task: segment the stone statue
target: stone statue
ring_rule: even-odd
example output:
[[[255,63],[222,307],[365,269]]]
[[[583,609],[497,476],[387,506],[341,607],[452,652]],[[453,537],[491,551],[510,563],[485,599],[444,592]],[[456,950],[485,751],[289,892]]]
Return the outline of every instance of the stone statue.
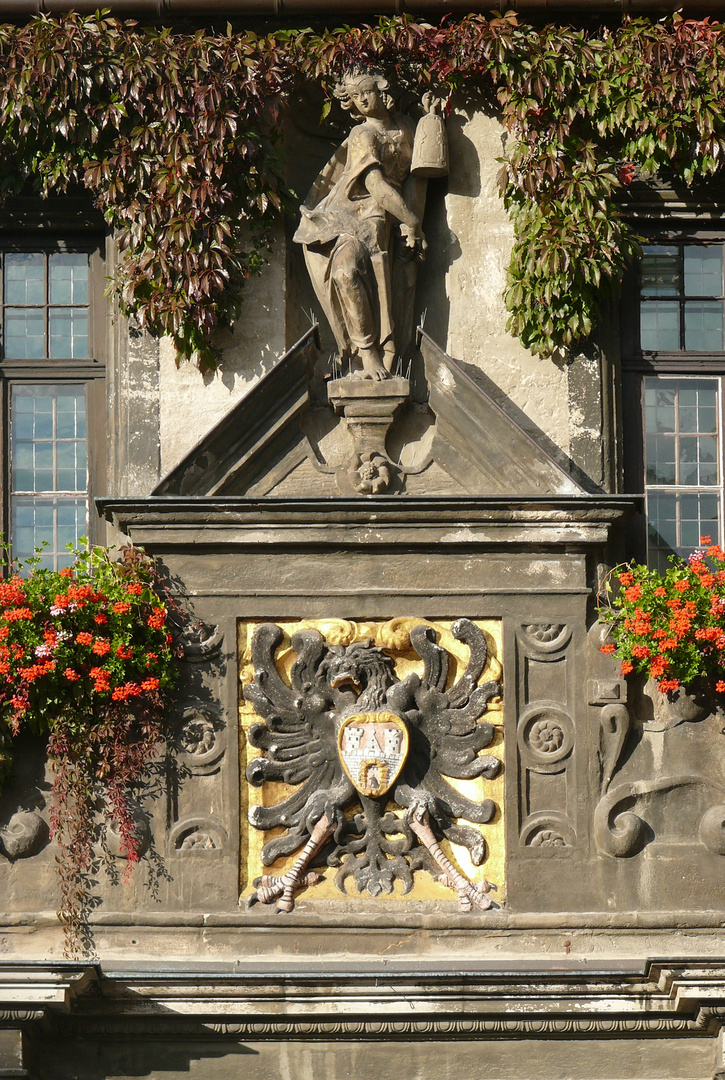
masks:
[[[302,219],[294,239],[304,245],[305,258],[315,292],[336,338],[339,364],[350,363],[357,378],[379,381],[390,377],[396,355],[402,355],[411,338],[417,261],[423,258],[426,245],[421,226],[428,177],[447,173],[447,150],[442,117],[436,115],[431,94],[424,95],[426,114],[416,127],[412,118],[394,111],[387,80],[378,69],[356,66],[347,72],[334,94],[359,122],[318,177],[301,209]]]

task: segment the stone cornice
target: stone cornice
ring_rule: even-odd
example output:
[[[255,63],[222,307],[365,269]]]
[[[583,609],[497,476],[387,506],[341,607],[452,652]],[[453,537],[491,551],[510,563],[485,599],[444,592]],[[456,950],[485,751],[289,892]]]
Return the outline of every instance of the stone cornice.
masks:
[[[50,1012],[70,1012],[79,995],[84,995],[97,985],[98,970],[95,965],[84,962],[0,962],[0,1021],[6,1024],[38,1019]]]
[[[419,547],[437,546],[463,548],[481,545],[562,546],[581,550],[606,543],[611,527],[623,519],[637,504],[638,496],[567,495],[506,498],[498,496],[428,497],[362,496],[357,498],[287,499],[275,498],[150,496],[146,498],[97,498],[98,512],[137,542],[157,551],[167,547],[242,548],[252,545],[301,545],[377,547],[393,543]]]
[[[344,1039],[448,1036],[458,1038],[547,1034],[715,1036],[725,1021],[725,958],[695,961],[660,960],[589,964],[584,961],[543,962],[525,967],[506,962],[478,964],[391,962],[357,964],[329,962],[171,965],[144,968],[131,963],[103,968],[100,964],[36,963],[0,964],[0,1026],[14,1026],[46,1016],[68,1034],[167,1036],[174,1034],[214,1039]]]
[[[630,962],[589,968],[584,964],[542,964],[524,968],[493,963],[482,965],[377,963],[363,966],[328,963],[237,965],[237,970],[210,970],[202,964],[184,969],[111,969],[102,972],[89,965],[80,984],[94,993],[75,993],[58,1022],[65,1032],[152,1035],[184,1033],[204,1037],[244,1039],[287,1038],[368,1038],[445,1035],[462,1038],[485,1035],[514,1036],[525,1034],[624,1034],[715,1035],[725,1018],[725,959],[696,962],[670,961]],[[46,984],[49,994],[69,977],[47,965],[41,972],[36,965],[30,975],[36,986]],[[0,970],[0,998],[4,999],[16,984],[20,965],[12,973]]]

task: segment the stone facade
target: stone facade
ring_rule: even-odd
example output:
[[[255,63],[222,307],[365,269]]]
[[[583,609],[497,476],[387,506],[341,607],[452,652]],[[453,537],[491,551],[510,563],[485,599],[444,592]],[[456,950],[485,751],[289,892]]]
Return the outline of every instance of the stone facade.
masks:
[[[96,503],[109,539],[128,538],[158,557],[189,623],[167,760],[143,802],[149,849],[130,880],[119,879],[111,835],[94,891],[99,903],[89,915],[96,955],[85,960],[64,960],[46,805],[48,770],[40,746],[29,740],[0,804],[1,880],[5,899],[0,924],[0,1075],[38,1080],[330,1078],[359,1073],[381,1080],[437,1077],[617,1080],[712,1080],[723,1075],[725,854],[723,711],[709,707],[663,719],[602,651],[595,597],[607,570],[630,553],[626,530],[642,499],[623,493],[618,462],[617,317],[612,314],[597,346],[570,359],[537,360],[506,332],[502,295],[512,233],[496,187],[502,132],[495,118],[454,106],[448,121],[450,176],[429,181],[424,226],[429,246],[415,295],[417,340],[402,372],[371,387],[329,367],[333,338],[314,297],[299,245],[281,231],[270,267],[250,288],[243,319],[227,339],[219,371],[205,376],[120,320],[109,325],[109,486]],[[411,886],[336,887],[335,845],[346,829],[404,862]],[[384,790],[361,781],[332,798],[359,759],[337,736],[347,715],[401,735],[377,756],[396,774]],[[293,187],[306,191],[331,154],[331,142],[293,113],[286,132]],[[391,658],[380,698],[360,704],[369,683],[337,683],[323,671],[356,645]],[[317,777],[293,845],[264,849],[293,830],[288,820],[254,828],[268,810],[295,798],[310,775]],[[288,878],[307,851],[282,912],[264,900],[254,877]],[[266,657],[254,656],[254,632],[271,623],[282,635]],[[462,881],[497,885],[480,906],[461,903]],[[477,669],[465,624],[475,625],[488,648]],[[491,800],[472,827],[459,806]],[[355,819],[368,812],[388,821],[366,831]]]

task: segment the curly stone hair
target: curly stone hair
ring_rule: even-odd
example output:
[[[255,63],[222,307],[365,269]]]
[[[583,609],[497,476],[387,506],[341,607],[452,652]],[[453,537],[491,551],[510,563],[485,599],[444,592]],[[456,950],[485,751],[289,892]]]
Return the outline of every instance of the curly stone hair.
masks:
[[[340,82],[334,87],[334,95],[340,102],[343,109],[350,112],[355,117],[359,116],[349,95],[348,86],[364,78],[373,80],[379,92],[385,107],[391,112],[394,107],[394,100],[390,91],[390,84],[382,69],[367,64],[356,64],[344,72]]]

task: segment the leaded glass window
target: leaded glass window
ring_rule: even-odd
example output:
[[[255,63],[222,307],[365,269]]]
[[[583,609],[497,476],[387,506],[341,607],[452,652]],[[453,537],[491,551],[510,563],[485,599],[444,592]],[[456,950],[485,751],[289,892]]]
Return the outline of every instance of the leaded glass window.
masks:
[[[60,252],[47,253],[9,252],[3,256],[3,354],[5,359],[72,359],[88,357],[89,285],[89,262],[87,254]]]
[[[670,555],[687,556],[699,547],[701,535],[723,543],[725,510],[723,465],[723,380],[725,376],[725,250],[721,239],[706,237],[644,244],[638,275],[639,293],[625,294],[625,307],[633,317],[624,323],[623,356],[625,437],[631,448],[626,467],[629,490],[644,491],[646,498],[647,534],[647,558],[650,564],[666,570]]]
[[[88,511],[86,455],[86,417],[85,386],[76,384],[16,384],[11,386],[10,408],[11,530],[14,557],[26,558],[32,555],[35,548],[44,544],[43,565],[61,567],[70,561],[66,548],[67,543],[75,544],[80,536],[87,533]]]
[[[714,539],[721,535],[722,497],[721,378],[653,377],[645,378],[644,392],[645,418],[645,476],[647,503],[649,562],[661,569],[666,569],[668,556],[674,553],[685,556],[698,547],[701,535],[709,535]]]
[[[90,352],[90,258],[87,251],[0,251],[2,311],[2,362],[6,383],[5,405],[7,425],[6,525],[14,558],[26,559],[44,544],[41,565],[58,568],[71,562],[66,547],[89,533],[89,485],[87,461],[87,415],[88,387],[83,371],[98,377]]]
[[[719,244],[681,244],[643,246],[640,285],[640,347],[645,352],[670,353],[680,351],[710,353],[725,351],[725,289],[723,283],[723,246]]]

